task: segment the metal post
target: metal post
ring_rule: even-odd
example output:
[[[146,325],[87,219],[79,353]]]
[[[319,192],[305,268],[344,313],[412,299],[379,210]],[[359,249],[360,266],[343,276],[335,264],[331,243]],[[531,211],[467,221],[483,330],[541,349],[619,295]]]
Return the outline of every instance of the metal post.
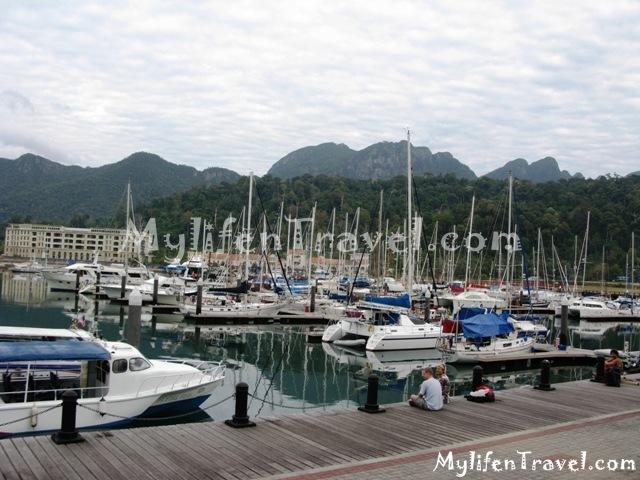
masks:
[[[129,309],[127,323],[127,343],[137,348],[140,342],[140,328],[142,305],[142,297],[138,288],[135,286],[129,296]]]
[[[80,289],[80,270],[76,270],[76,278],[75,289],[77,293]]]
[[[196,306],[196,315],[200,315],[202,310],[202,303],[203,283],[202,278],[199,278],[197,282]]]
[[[254,427],[256,424],[249,420],[249,416],[247,415],[248,393],[249,386],[246,382],[241,382],[236,385],[236,402],[235,413],[231,420],[226,420],[225,424],[234,428]]]
[[[431,308],[430,301],[430,300],[425,294],[424,299],[425,306],[424,315],[424,321],[428,323],[430,320],[430,306]]]
[[[561,299],[561,324],[559,338],[559,345],[568,345],[568,337],[567,333],[568,329],[568,300],[565,295]]]
[[[592,382],[605,383],[605,357],[601,355],[597,357],[596,370],[594,378],[591,379]]]
[[[378,391],[379,377],[375,374],[370,374],[368,378],[367,401],[364,407],[358,407],[358,410],[368,413],[382,413],[386,410],[379,408],[378,401]]]
[[[555,387],[551,387],[550,382],[550,368],[551,362],[545,358],[541,363],[541,368],[540,381],[539,385],[533,387],[536,389],[546,391],[550,391],[555,390]]]
[[[478,387],[482,385],[483,383],[483,370],[482,366],[478,365],[477,365],[473,367],[472,387],[472,391],[476,391]]]
[[[315,285],[311,287],[310,292],[310,311],[311,313],[315,312],[315,299],[317,287]]]
[[[120,296],[121,300],[124,300],[126,297],[126,291],[127,275],[125,275],[121,277],[121,285]]]
[[[95,294],[97,298],[100,294],[100,287],[101,275],[100,270],[97,270],[96,273],[95,290]]]
[[[159,278],[157,274],[154,275],[153,290],[153,304],[156,305],[158,304],[158,294],[159,282]]]
[[[85,439],[76,431],[76,418],[77,396],[76,392],[72,390],[66,390],[62,396],[62,406],[61,429],[52,435],[52,440],[57,444],[67,444],[84,442]]]

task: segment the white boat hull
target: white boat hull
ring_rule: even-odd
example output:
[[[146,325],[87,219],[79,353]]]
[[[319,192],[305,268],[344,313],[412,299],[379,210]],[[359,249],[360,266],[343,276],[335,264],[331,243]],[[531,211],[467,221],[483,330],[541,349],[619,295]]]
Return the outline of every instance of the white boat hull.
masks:
[[[397,350],[406,350],[435,349],[439,339],[442,335],[441,327],[427,324],[425,325],[410,327],[393,327],[389,326],[383,327],[383,331],[377,331],[370,336],[366,345],[366,350],[374,351]]]
[[[446,340],[442,343],[438,347],[447,362],[456,363],[473,363],[478,362],[481,358],[490,356],[513,355],[531,353],[535,342],[532,338],[521,337],[516,338],[493,340],[490,345],[477,347],[471,342],[464,341],[456,343],[449,347]]]

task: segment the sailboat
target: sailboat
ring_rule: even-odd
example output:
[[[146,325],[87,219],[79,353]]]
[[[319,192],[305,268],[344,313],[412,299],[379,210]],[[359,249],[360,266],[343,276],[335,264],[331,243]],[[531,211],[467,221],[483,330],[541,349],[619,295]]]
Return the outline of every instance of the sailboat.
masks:
[[[447,338],[443,337],[438,343],[438,348],[447,362],[472,363],[484,356],[531,353],[534,342],[534,338],[525,336],[520,336],[514,325],[509,319],[509,312],[505,311],[500,315],[493,311],[478,311],[481,309],[471,309],[461,311],[456,319],[444,321],[443,331],[451,335]]]
[[[440,323],[429,323],[411,313],[411,294],[413,290],[413,234],[411,225],[412,213],[412,181],[410,131],[407,131],[408,221],[406,255],[407,293],[398,297],[365,297],[365,300],[345,309],[342,316],[335,322],[329,325],[323,334],[323,342],[339,342],[350,341],[364,343],[367,351],[421,349],[434,349],[438,340],[442,335],[442,329]]]

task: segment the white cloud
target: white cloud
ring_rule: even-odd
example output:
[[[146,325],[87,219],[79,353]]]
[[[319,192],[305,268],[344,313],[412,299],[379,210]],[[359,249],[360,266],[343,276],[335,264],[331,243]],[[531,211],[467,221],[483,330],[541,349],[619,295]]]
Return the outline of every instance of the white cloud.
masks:
[[[0,156],[12,158],[28,151],[59,161],[96,165],[115,162],[139,150],[151,151],[170,161],[202,168],[221,166],[246,174],[251,170],[260,175],[287,152],[332,140],[358,150],[378,141],[403,140],[405,126],[411,126],[413,144],[429,146],[432,151],[448,151],[481,175],[519,156],[533,161],[552,154],[563,169],[591,176],[637,170],[640,99],[636,89],[640,81],[640,5],[633,1],[456,1],[432,3],[403,0],[279,2],[275,5],[255,0],[231,2],[70,2],[54,4],[29,1],[3,2],[0,35]]]

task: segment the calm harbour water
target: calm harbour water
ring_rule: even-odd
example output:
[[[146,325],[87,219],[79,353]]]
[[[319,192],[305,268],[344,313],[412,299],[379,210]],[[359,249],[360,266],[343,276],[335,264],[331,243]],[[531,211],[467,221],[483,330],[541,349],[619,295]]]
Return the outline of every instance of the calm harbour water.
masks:
[[[195,325],[184,321],[180,315],[151,315],[150,311],[143,310],[140,349],[148,358],[179,357],[225,362],[227,366],[226,380],[202,406],[205,414],[180,419],[186,421],[230,420],[235,411],[233,395],[237,383],[246,382],[249,386],[249,417],[281,415],[326,409],[353,408],[366,404],[368,375],[375,372],[379,377],[378,403],[382,405],[406,400],[410,394],[417,391],[422,380],[420,370],[423,365],[439,363],[439,359],[435,351],[404,351],[376,353],[344,349],[328,345],[306,343],[308,327],[270,326],[245,326],[201,327],[200,338],[195,337]],[[95,328],[107,340],[121,340],[125,333],[128,307],[65,292],[49,292],[41,276],[17,275],[3,271],[1,278],[0,325],[58,328],[68,328],[74,319],[85,319],[87,329]],[[586,339],[575,332],[582,326],[575,322],[570,324],[574,346],[586,348],[622,348],[627,341],[631,350],[640,350],[640,329],[629,325],[601,324],[602,335],[591,333]],[[497,389],[537,385],[539,381],[539,370],[513,372],[505,370],[485,375],[486,381]],[[472,366],[449,365],[448,372],[454,386],[454,394],[466,394],[471,384]],[[590,378],[593,366],[552,368],[551,383]]]

